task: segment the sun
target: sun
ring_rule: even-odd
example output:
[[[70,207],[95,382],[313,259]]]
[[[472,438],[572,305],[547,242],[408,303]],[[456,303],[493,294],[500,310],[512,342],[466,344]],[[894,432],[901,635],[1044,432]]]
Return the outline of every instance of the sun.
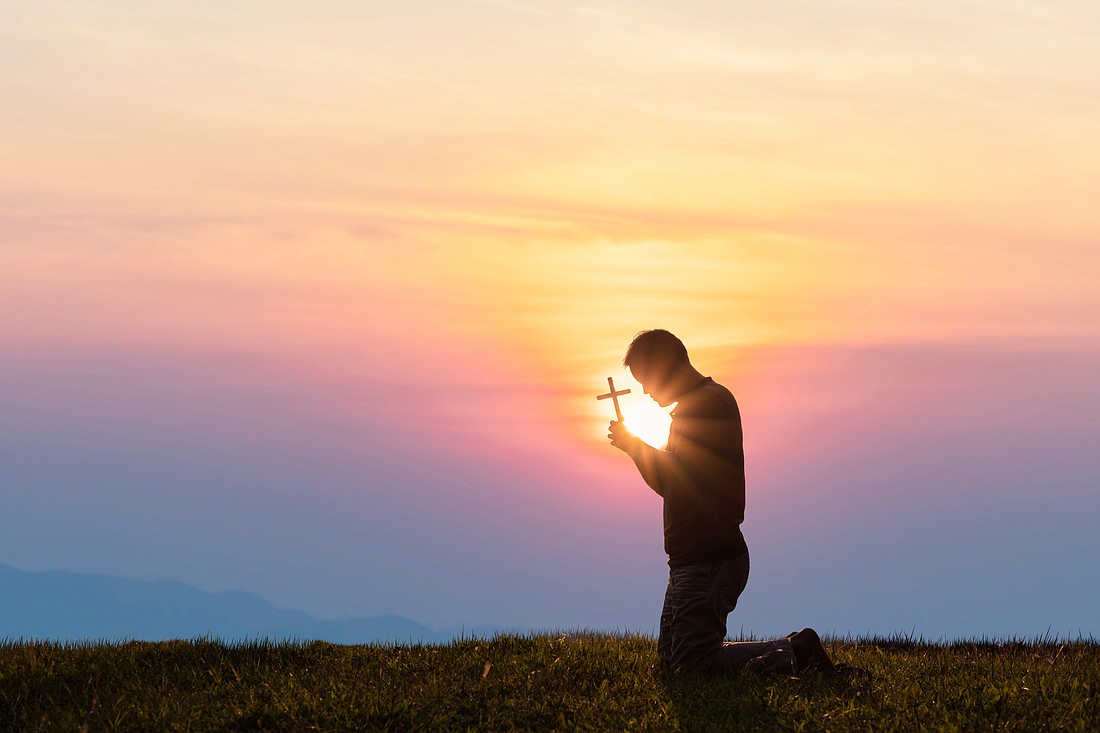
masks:
[[[640,438],[646,443],[656,448],[664,448],[667,443],[671,421],[669,414],[654,402],[648,400],[632,400],[621,405],[625,425],[629,431]]]

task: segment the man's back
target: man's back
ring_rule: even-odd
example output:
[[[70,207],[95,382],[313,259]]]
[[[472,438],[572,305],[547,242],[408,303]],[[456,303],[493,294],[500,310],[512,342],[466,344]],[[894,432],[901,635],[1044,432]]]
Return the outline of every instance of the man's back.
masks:
[[[675,457],[675,469],[666,476],[663,489],[664,503],[665,547],[670,565],[677,566],[731,559],[747,552],[739,526],[745,515],[745,480],[743,439],[740,413],[735,399],[728,389],[706,376],[681,397],[673,414],[667,450]]]

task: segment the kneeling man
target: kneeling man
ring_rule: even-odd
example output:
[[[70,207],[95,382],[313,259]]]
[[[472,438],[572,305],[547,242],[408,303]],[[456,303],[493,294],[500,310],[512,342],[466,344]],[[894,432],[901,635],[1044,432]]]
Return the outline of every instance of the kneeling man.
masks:
[[[629,432],[619,420],[609,423],[609,441],[632,458],[644,480],[663,500],[665,546],[670,572],[660,623],[657,655],[674,669],[721,674],[742,669],[788,673],[813,668],[831,671],[833,667],[816,632],[807,628],[781,639],[756,642],[725,642],[727,615],[733,610],[750,574],[748,550],[740,528],[745,512],[745,477],[742,426],[737,402],[729,390],[699,372],[689,360],[685,345],[667,330],[652,330],[639,333],[629,346],[623,362],[648,395],[664,408],[676,402],[667,446],[664,450],[654,449]]]

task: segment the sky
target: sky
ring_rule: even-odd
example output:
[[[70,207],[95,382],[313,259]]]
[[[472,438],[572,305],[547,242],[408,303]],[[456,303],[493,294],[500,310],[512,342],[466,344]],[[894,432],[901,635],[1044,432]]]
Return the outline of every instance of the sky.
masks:
[[[1100,293],[1100,7],[1088,1],[824,2],[442,0],[194,3],[124,0],[8,1],[0,45],[0,565],[183,581],[207,590],[241,589],[326,619],[397,613],[435,628],[505,627],[655,631],[666,575],[659,500],[605,436],[612,407],[594,399],[614,376],[629,418],[648,406],[620,359],[635,332],[661,326],[682,337],[697,368],[732,389],[742,409],[746,440],[751,578],[729,631],[766,636],[808,626],[839,635],[914,633],[929,638],[1100,634],[1100,532]]]

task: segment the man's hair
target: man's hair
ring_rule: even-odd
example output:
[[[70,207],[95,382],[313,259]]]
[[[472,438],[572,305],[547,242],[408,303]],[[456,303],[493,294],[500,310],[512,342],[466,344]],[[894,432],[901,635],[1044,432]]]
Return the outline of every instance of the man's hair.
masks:
[[[667,330],[659,329],[640,331],[633,339],[627,350],[623,363],[626,367],[646,365],[651,365],[661,359],[667,359],[671,364],[678,365],[688,361],[688,356],[686,348],[681,340]]]

